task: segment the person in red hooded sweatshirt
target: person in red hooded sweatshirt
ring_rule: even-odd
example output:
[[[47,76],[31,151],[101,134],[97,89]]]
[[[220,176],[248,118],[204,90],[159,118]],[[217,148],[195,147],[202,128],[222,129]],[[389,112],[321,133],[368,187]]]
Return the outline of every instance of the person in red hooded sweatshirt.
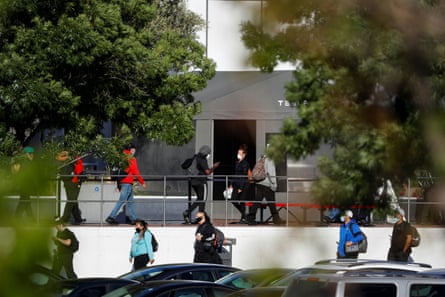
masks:
[[[120,192],[119,200],[116,204],[109,216],[107,217],[106,222],[110,224],[118,224],[116,219],[118,212],[125,202],[127,203],[127,207],[132,224],[135,224],[137,218],[135,213],[133,199],[134,201],[133,185],[135,176],[142,187],[146,189],[146,184],[141,176],[137,165],[137,161],[134,155],[136,151],[136,148],[132,143],[125,148],[124,153],[127,157],[128,162],[128,166],[125,170],[127,175],[121,179],[118,183],[118,189]]]
[[[56,160],[63,162],[70,161],[60,167],[61,171],[61,177],[64,183],[67,199],[62,217],[60,218],[66,223],[70,222],[71,215],[73,216],[74,222],[73,224],[78,225],[86,221],[86,220],[81,217],[81,213],[80,209],[78,205],[78,198],[81,186],[81,181],[80,177],[84,174],[84,170],[82,158],[78,156],[71,160],[68,151],[63,151],[56,155]]]

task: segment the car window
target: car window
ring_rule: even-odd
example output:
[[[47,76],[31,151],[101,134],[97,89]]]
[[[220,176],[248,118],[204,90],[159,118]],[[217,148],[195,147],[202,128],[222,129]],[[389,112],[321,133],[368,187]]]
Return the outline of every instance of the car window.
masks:
[[[205,270],[207,271],[202,270],[199,270],[195,271],[189,271],[184,273],[178,274],[175,278],[175,279],[192,280],[208,281],[212,282],[214,281],[211,271]]]
[[[303,280],[294,280],[288,287],[283,294],[283,297],[335,297],[336,293],[337,284],[332,282],[321,281]],[[348,296],[351,297],[359,297],[357,296]],[[381,297],[388,297],[382,295]]]
[[[220,269],[216,269],[214,272],[216,276],[216,280],[232,273],[234,271],[232,270]]]
[[[397,288],[395,284],[391,283],[345,283],[345,290],[344,297],[383,297],[381,296],[390,297],[397,297]]]
[[[97,287],[89,288],[82,290],[78,292],[77,296],[88,297],[93,297],[102,296],[107,293],[107,291],[104,286],[99,286]]]
[[[175,297],[206,297],[205,290],[201,288],[184,288],[186,289],[181,289],[175,290],[172,296]]]
[[[445,284],[414,284],[410,286],[410,297],[434,297],[445,296]]]

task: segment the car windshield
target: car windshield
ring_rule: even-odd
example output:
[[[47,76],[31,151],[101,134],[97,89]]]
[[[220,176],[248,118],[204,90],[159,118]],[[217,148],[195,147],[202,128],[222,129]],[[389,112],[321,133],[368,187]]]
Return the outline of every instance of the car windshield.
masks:
[[[270,286],[277,287],[284,286],[288,286],[296,276],[306,274],[335,274],[339,271],[337,270],[326,269],[312,268],[304,268],[298,270],[283,277],[271,283]]]
[[[276,279],[288,274],[292,270],[278,269],[266,269],[264,270],[246,271],[236,272],[228,275],[222,278],[217,280],[216,283],[222,284],[230,286],[237,288],[242,289],[252,288],[261,284],[261,286],[267,286]]]

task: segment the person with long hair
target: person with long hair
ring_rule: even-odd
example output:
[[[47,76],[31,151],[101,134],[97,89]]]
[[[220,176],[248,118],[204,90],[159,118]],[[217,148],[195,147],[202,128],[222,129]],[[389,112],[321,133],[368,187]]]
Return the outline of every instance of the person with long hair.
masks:
[[[241,214],[240,223],[247,223],[246,205],[246,201],[248,197],[249,183],[249,177],[251,174],[250,165],[246,159],[247,153],[247,144],[241,144],[237,152],[237,160],[235,164],[234,179],[231,185],[233,189],[231,201],[234,206]]]
[[[139,219],[135,221],[135,232],[133,237],[131,241],[130,258],[129,259],[130,263],[133,263],[133,269],[136,270],[146,267],[148,263],[153,264],[155,260],[154,255],[152,243],[152,236],[151,232],[147,228],[148,225],[146,221]]]
[[[195,233],[195,237],[194,250],[195,250],[194,261],[196,263],[209,263],[222,264],[222,260],[217,251],[215,245],[216,231],[208,215],[205,211],[198,211],[195,216],[195,219],[198,225]]]

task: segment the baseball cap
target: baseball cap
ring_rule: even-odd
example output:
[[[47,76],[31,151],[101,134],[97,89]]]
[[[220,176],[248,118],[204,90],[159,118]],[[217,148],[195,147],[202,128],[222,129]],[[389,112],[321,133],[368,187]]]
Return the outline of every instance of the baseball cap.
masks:
[[[26,146],[23,150],[24,153],[34,153],[34,148],[30,146]]]
[[[353,217],[353,212],[350,210],[346,210],[345,212],[345,216],[349,216],[347,217],[351,218]]]

